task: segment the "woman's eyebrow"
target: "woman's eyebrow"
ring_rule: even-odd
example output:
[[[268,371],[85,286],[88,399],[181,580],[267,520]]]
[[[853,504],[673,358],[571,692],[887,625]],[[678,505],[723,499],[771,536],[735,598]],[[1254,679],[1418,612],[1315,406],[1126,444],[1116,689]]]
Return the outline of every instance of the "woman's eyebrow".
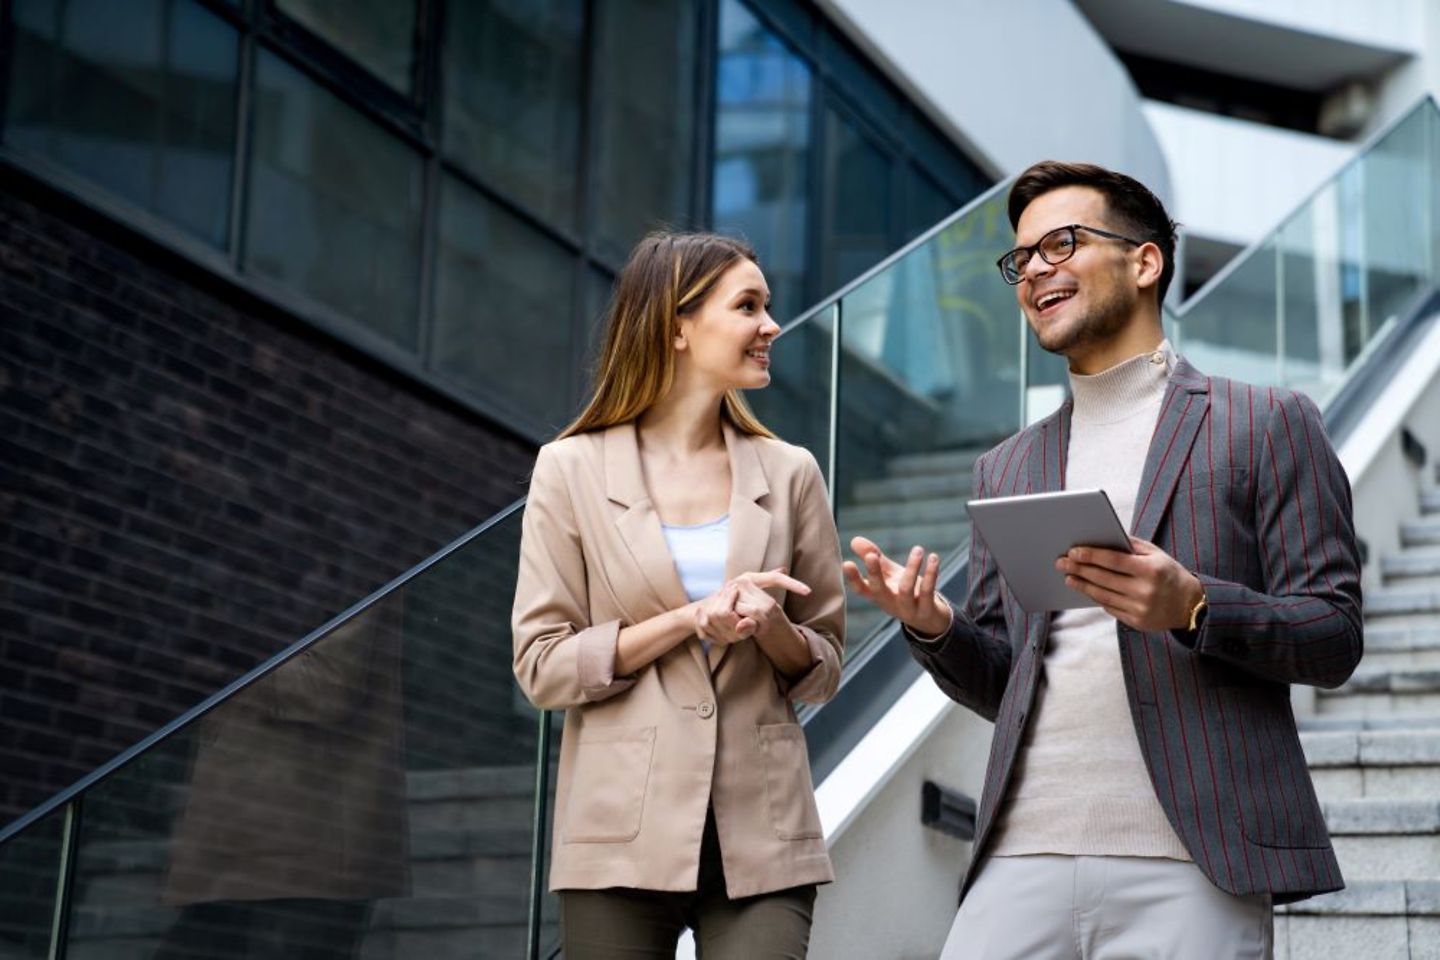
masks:
[[[749,295],[756,295],[767,301],[771,298],[768,290],[756,287],[747,287],[737,292],[732,298],[732,300],[737,299]]]

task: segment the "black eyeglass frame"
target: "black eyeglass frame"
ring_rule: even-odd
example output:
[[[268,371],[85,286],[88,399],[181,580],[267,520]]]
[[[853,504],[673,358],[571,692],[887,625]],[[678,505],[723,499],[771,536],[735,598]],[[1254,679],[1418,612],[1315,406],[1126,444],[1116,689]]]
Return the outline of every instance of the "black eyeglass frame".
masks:
[[[1075,238],[1075,231],[1081,230],[1111,239],[1122,241],[1138,246],[1151,241],[1137,239],[1102,229],[1076,223],[1057,227],[1045,233],[1035,244],[1013,248],[997,259],[996,264],[1005,282],[1012,286],[1018,285],[1024,278],[1023,266],[1015,270],[1015,279],[1011,280],[1005,266],[1006,261],[1023,252],[1028,252],[1030,256],[1039,255],[1044,262],[1054,266],[1069,260],[1078,248]],[[1069,254],[1054,261],[1043,253],[1042,247],[1049,238],[1063,231],[1069,231],[1071,235],[1071,250]]]

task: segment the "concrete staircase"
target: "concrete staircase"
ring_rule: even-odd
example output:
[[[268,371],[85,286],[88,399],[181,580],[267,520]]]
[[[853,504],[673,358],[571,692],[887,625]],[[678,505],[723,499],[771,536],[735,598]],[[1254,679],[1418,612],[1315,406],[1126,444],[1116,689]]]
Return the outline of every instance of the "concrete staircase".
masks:
[[[984,449],[965,449],[903,455],[890,461],[883,476],[855,483],[836,511],[843,551],[849,557],[849,539],[858,534],[873,540],[891,557],[902,561],[916,543],[947,557],[969,536],[970,526],[964,503],[973,494],[973,464]],[[862,641],[884,618],[871,603],[850,595],[847,610],[847,635],[855,641]]]
[[[1380,559],[1384,587],[1366,592],[1366,656],[1353,677],[1335,691],[1317,691],[1315,716],[1301,720],[1302,741],[1348,886],[1344,891],[1279,908],[1276,915],[1276,955],[1279,960],[1337,960],[1394,958],[1440,960],[1440,489],[1422,494],[1420,519],[1401,527],[1401,553]]]

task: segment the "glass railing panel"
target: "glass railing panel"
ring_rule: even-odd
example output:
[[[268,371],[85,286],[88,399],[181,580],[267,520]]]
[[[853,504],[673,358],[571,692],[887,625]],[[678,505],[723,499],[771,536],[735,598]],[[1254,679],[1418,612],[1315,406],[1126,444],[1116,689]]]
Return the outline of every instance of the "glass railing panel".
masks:
[[[1403,313],[1432,281],[1429,214],[1436,173],[1429,151],[1429,119],[1433,109],[1427,105],[1414,112],[1368,150],[1361,162],[1364,196],[1356,217],[1363,235],[1365,271],[1364,288],[1366,303],[1362,343]]]
[[[1179,323],[1181,352],[1201,370],[1257,384],[1272,385],[1279,383],[1276,240],[1272,238],[1237,263],[1219,284],[1211,288],[1183,314]]]
[[[537,715],[517,691],[511,674],[510,607],[514,589],[520,518],[517,512],[333,630],[319,641],[89,791],[78,844],[70,955],[181,958],[264,956],[330,957],[524,956],[528,930]]]
[[[817,312],[804,321],[787,328],[775,342],[771,351],[772,383],[767,388],[747,393],[746,398],[763,423],[786,441],[806,448],[814,455],[828,478],[830,459],[830,430],[835,317],[838,307],[833,305]]]
[[[1023,391],[1023,327],[1012,290],[1001,281],[993,263],[1014,241],[1005,215],[1003,190],[997,193],[846,294],[840,303],[841,350],[835,484],[838,522],[842,543],[861,533],[897,557],[918,542],[946,556],[961,545],[969,533],[964,504],[972,489],[971,471],[975,457],[1020,426]],[[857,652],[882,620],[869,604],[851,602],[848,631],[850,652]]]
[[[1282,381],[1317,398],[1327,397],[1341,379],[1347,362],[1344,349],[1344,302],[1341,291],[1346,276],[1353,271],[1353,264],[1344,257],[1339,214],[1339,191],[1333,184],[1320,191],[1311,201],[1281,227],[1276,238],[1282,315],[1280,368]]]
[[[50,950],[63,853],[63,843],[67,808],[61,808],[0,846],[0,958],[11,960],[46,960],[53,955]]]

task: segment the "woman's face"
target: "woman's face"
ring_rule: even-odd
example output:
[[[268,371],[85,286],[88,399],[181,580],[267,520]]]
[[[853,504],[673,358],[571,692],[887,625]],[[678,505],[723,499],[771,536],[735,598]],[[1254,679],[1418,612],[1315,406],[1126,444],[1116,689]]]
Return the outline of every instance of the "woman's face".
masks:
[[[768,315],[769,289],[758,266],[748,259],[741,259],[722,274],[711,293],[696,311],[682,319],[676,345],[682,370],[699,384],[718,390],[763,388],[770,383],[770,346],[781,327]]]

